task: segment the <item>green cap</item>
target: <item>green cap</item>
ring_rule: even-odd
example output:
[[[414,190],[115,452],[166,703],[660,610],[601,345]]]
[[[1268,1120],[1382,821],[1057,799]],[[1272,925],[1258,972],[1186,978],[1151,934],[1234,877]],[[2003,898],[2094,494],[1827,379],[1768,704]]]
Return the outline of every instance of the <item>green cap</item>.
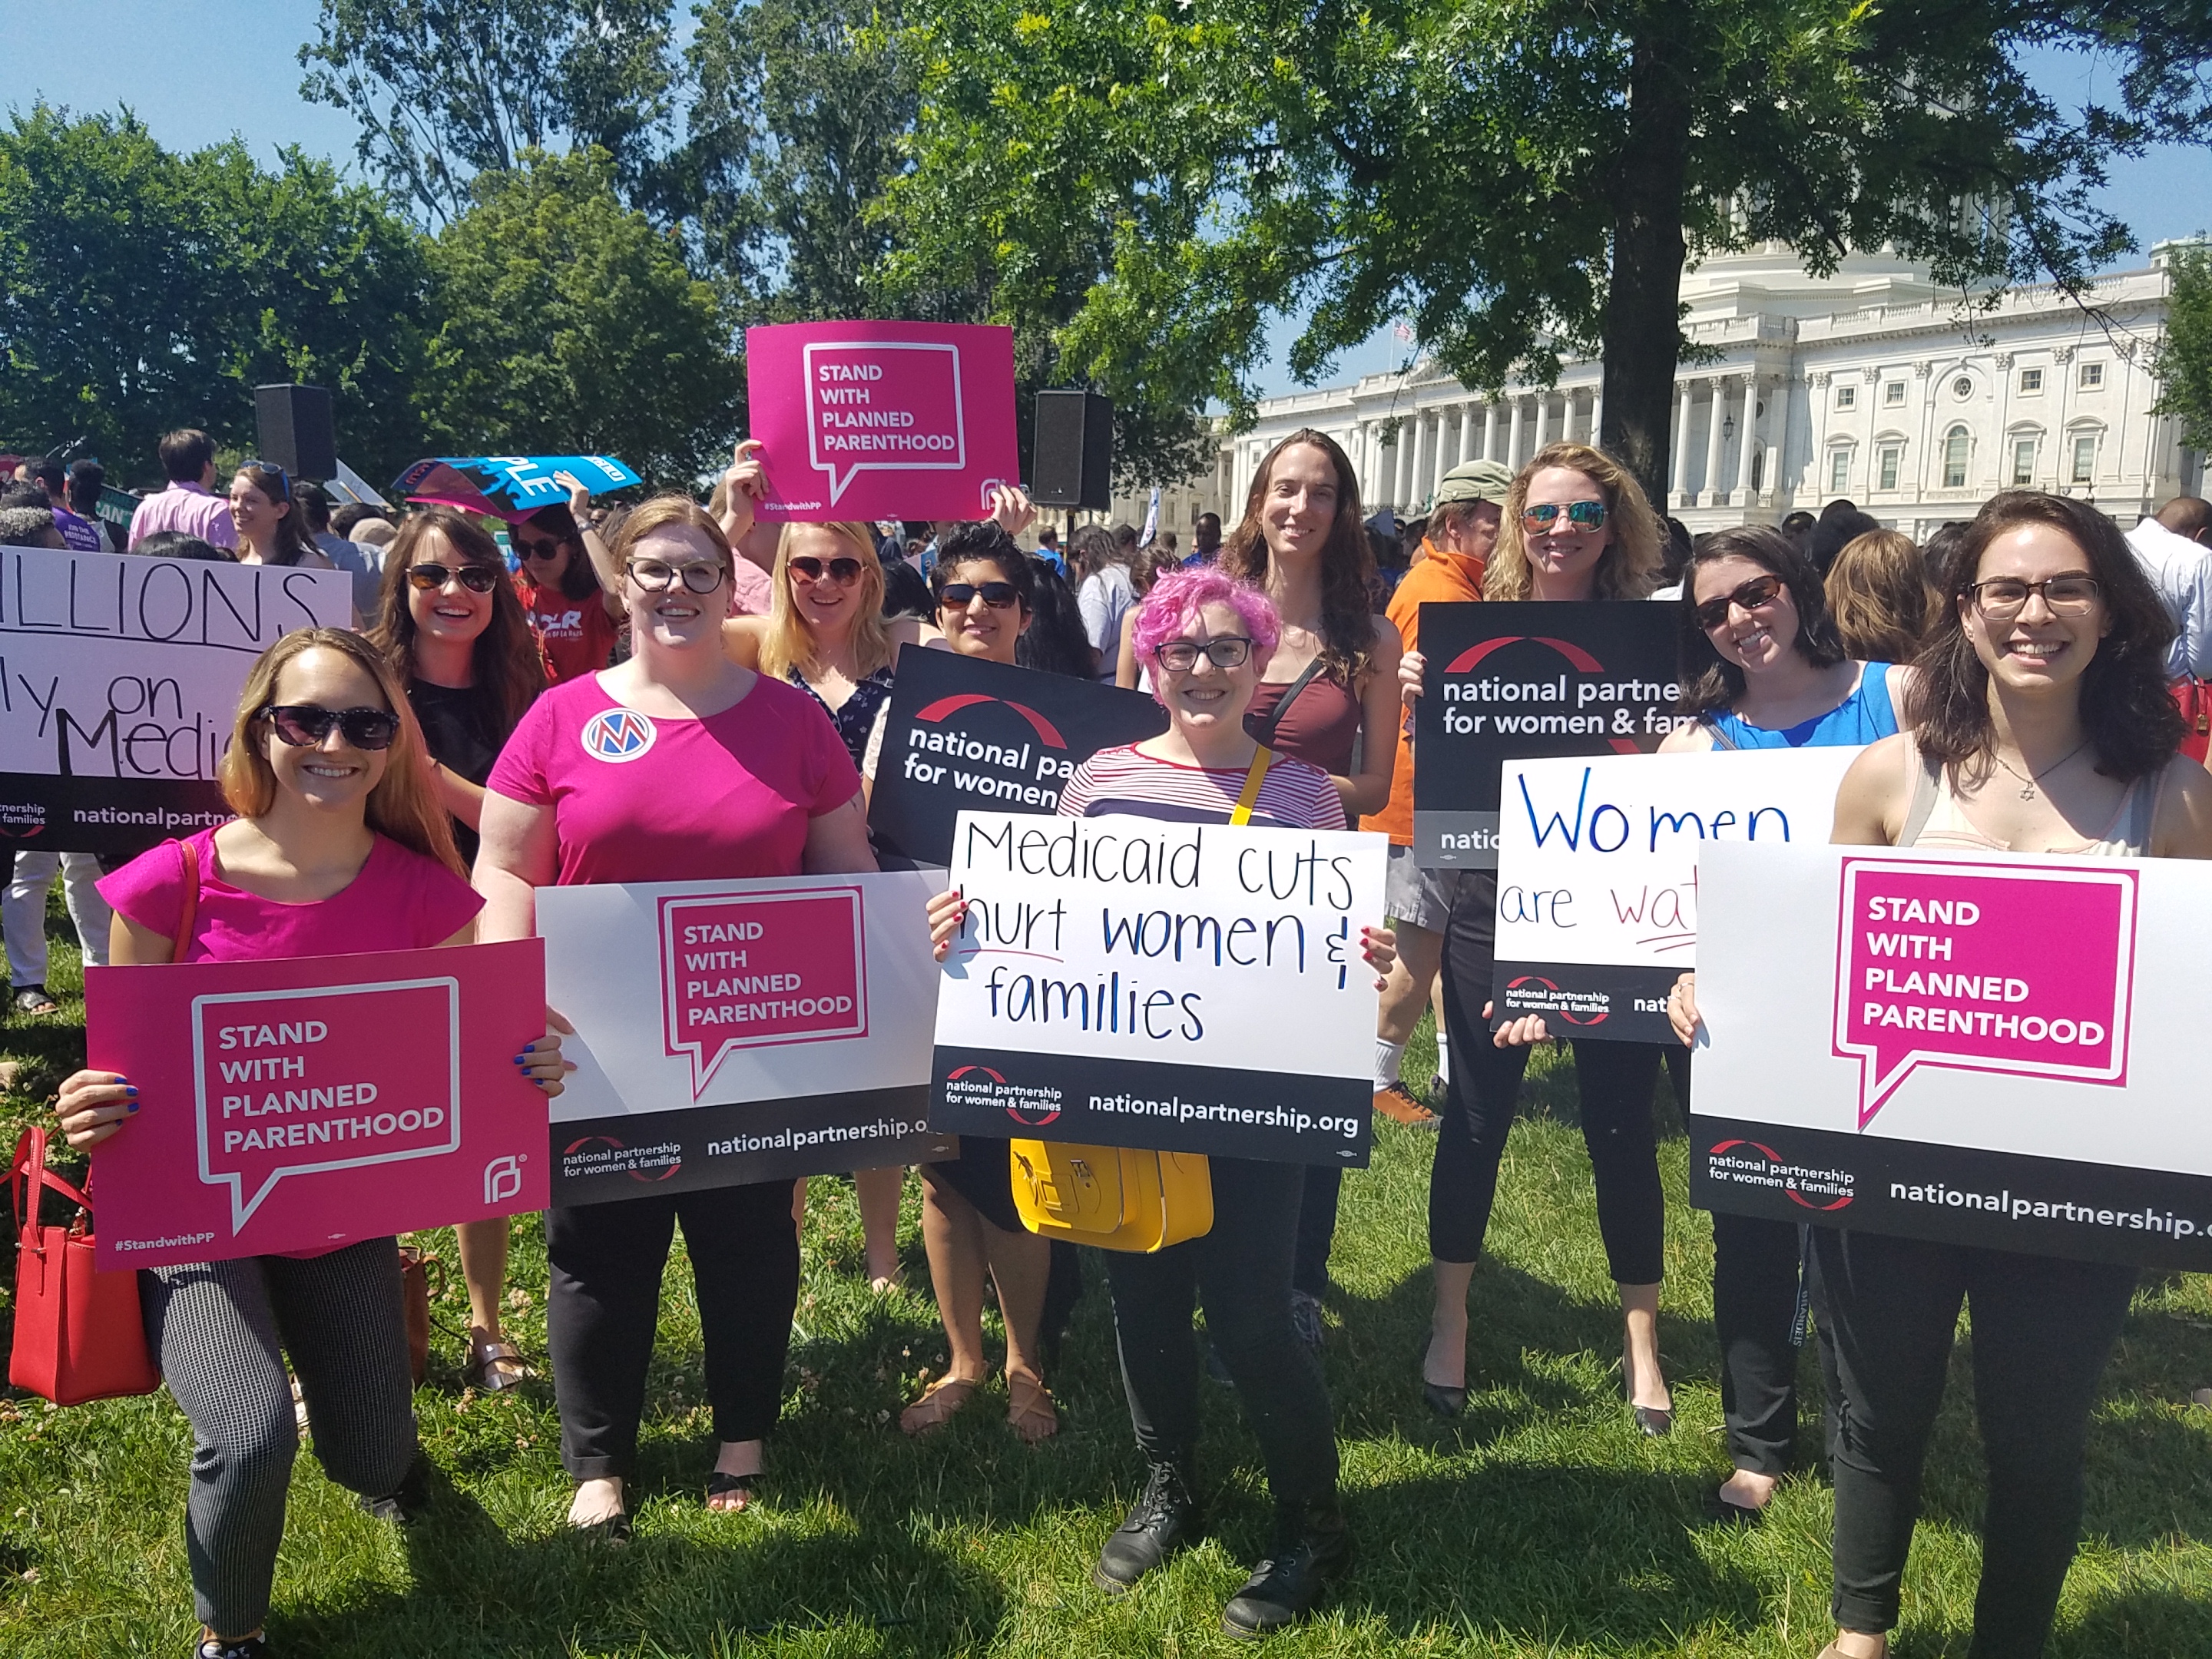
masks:
[[[1437,489],[1431,506],[1470,501],[1484,501],[1504,506],[1514,476],[1512,470],[1495,460],[1480,459],[1457,465],[1445,474]]]

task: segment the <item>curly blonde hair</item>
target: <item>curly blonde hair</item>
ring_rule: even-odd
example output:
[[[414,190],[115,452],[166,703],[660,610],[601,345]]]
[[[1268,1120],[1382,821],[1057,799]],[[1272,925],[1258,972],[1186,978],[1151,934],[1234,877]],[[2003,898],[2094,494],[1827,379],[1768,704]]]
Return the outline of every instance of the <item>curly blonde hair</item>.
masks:
[[[1605,501],[1610,539],[1595,568],[1595,598],[1644,599],[1654,587],[1661,565],[1663,535],[1660,521],[1632,474],[1602,450],[1580,443],[1558,442],[1544,446],[1515,477],[1510,488],[1497,544],[1486,568],[1483,596],[1489,600],[1525,600],[1533,597],[1533,573],[1528,559],[1522,520],[1534,475],[1547,468],[1564,468],[1584,474],[1597,484]]]

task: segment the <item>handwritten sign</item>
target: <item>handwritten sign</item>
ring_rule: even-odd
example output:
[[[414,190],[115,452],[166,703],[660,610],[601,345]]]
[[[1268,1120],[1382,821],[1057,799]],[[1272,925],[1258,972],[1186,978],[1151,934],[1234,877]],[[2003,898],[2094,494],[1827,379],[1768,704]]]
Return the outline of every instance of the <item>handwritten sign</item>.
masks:
[[[1706,1028],[1692,1089],[1692,1199],[1700,1206],[2012,1250],[2197,1270],[2212,1267],[2212,1116],[2203,1110],[2202,1016],[2191,969],[2212,915],[2212,869],[2198,863],[1717,843],[1701,855],[1698,994]]]
[[[520,943],[340,957],[86,970],[89,1064],[132,1078],[145,1107],[94,1155],[102,1211],[97,1242],[102,1267],[151,1267],[335,1246],[367,1237],[543,1207],[547,1185],[545,1096],[520,1077],[511,1056],[544,1030],[542,946]]]
[[[766,521],[979,517],[988,512],[991,489],[1018,482],[1012,332],[1005,327],[878,322],[829,322],[749,328],[746,337],[749,405],[754,437],[760,439],[770,494],[757,510]]]
[[[868,823],[882,863],[946,866],[951,861],[955,820],[962,810],[1052,812],[1074,769],[1100,749],[1140,741],[1164,731],[1168,716],[1150,695],[910,645],[902,650],[872,793]]]
[[[1650,752],[1675,726],[1676,618],[1672,607],[1643,603],[1468,603],[1422,605],[1419,627],[1428,671],[1416,713],[1413,836],[1416,856],[1423,866],[1495,868],[1500,809],[1500,767],[1509,758]]]
[[[1382,915],[1382,839],[1351,832],[1240,828],[1114,816],[1078,819],[963,811],[949,879],[969,897],[968,920],[945,969],[938,1007],[932,1125],[951,1130],[1363,1167],[1368,1156],[1375,994],[1358,936]]]
[[[350,579],[345,572],[0,547],[0,839],[16,846],[125,855],[230,817],[216,781],[247,669],[258,653],[286,632],[306,626],[348,626],[352,617]]]
[[[1494,1024],[1534,1012],[1577,1037],[1673,1042],[1664,1004],[1675,979],[1696,965],[1699,852],[1719,842],[1825,844],[1832,825],[1834,791],[1858,749],[1851,747],[1516,761],[1505,763],[1499,837]]]
[[[919,1161],[951,1153],[952,1138],[926,1128],[936,967],[930,957],[925,909],[939,877],[901,873],[545,888],[538,894],[538,926],[548,951],[548,997],[578,1028],[566,1052],[580,1064],[554,1105],[554,1203],[563,1205]]]

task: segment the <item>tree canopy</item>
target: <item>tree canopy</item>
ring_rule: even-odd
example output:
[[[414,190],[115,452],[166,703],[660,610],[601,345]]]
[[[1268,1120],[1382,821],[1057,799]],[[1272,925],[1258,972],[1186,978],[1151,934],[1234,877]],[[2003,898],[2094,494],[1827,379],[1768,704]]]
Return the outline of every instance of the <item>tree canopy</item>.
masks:
[[[2172,288],[2166,331],[2155,367],[2164,384],[2156,410],[2178,417],[2183,443],[2201,452],[2212,451],[2212,249],[2203,246],[2178,252],[2172,264]]]

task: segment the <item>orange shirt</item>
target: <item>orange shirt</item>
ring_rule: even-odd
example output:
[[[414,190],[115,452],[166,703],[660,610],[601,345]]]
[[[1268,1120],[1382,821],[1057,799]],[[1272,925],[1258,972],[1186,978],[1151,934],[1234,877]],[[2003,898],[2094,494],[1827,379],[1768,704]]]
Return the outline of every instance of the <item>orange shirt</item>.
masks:
[[[1406,651],[1419,649],[1418,627],[1419,608],[1422,604],[1480,600],[1483,562],[1438,548],[1425,539],[1423,557],[1414,563],[1396,588],[1385,613],[1400,631]],[[1391,796],[1382,811],[1362,819],[1361,829],[1386,834],[1395,845],[1411,846],[1413,840],[1413,763],[1401,729],[1394,768]]]

